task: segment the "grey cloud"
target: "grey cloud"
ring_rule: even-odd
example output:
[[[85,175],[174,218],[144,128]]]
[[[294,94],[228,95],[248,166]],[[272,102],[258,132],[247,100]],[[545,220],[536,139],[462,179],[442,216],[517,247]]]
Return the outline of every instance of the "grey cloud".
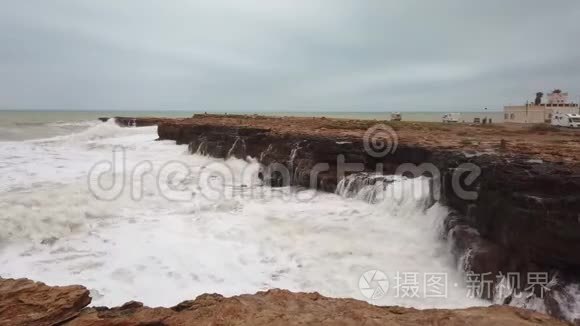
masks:
[[[57,109],[158,110],[162,109],[218,111],[364,110],[422,110],[499,108],[504,104],[525,101],[536,91],[558,87],[580,95],[580,76],[577,65],[580,49],[577,43],[580,3],[575,0],[565,0],[554,3],[533,0],[471,2],[458,0],[432,1],[296,1],[154,0],[96,1],[81,0],[17,1],[0,0],[0,108]]]

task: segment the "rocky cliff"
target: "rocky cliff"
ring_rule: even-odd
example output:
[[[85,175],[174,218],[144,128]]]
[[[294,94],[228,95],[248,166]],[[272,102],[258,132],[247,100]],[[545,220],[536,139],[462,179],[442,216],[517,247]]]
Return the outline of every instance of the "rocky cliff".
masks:
[[[430,123],[389,123],[384,145],[395,146],[381,156],[365,148],[371,129],[380,121],[338,120],[319,118],[276,118],[272,117],[196,115],[192,119],[164,120],[158,123],[159,138],[174,140],[179,144],[188,144],[191,151],[222,158],[232,156],[240,158],[253,157],[265,166],[262,175],[263,180],[273,186],[288,184],[316,188],[325,191],[333,192],[343,175],[340,170],[341,162],[359,163],[363,171],[372,172],[379,166],[382,174],[428,175],[439,181],[440,195],[435,197],[451,209],[443,236],[451,238],[457,259],[462,257],[465,268],[496,281],[498,276],[513,273],[545,272],[560,285],[577,281],[580,270],[580,149],[578,133],[566,131],[548,131],[525,127],[493,126],[446,125]],[[547,289],[546,306],[551,314],[562,317],[560,308],[550,296],[551,289]],[[277,169],[270,168],[274,163],[288,168],[287,177]],[[424,162],[436,167],[434,171],[420,167]],[[520,289],[530,288],[525,279],[519,285]],[[420,168],[408,170],[409,163]]]
[[[55,325],[87,326],[104,325],[156,325],[160,326],[185,325],[374,325],[497,325],[566,325],[566,323],[532,311],[502,306],[483,307],[455,310],[420,310],[397,307],[381,307],[370,305],[364,302],[351,299],[337,299],[327,298],[315,293],[294,293],[283,290],[272,290],[251,295],[244,295],[227,298],[217,294],[204,294],[191,301],[186,301],[170,308],[149,308],[138,302],[129,302],[117,308],[98,307],[86,308],[90,303],[89,291],[81,286],[54,287],[24,279],[0,279],[0,325],[44,326]]]

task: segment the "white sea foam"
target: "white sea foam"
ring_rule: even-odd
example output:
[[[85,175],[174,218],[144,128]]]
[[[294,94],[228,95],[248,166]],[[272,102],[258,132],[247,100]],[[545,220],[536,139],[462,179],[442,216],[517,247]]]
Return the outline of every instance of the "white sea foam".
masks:
[[[296,193],[296,189],[263,187],[253,178],[227,180],[225,186],[232,194],[216,201],[203,196],[206,187],[221,180],[211,178],[209,183],[201,183],[201,178],[189,175],[176,176],[178,201],[171,201],[160,194],[155,178],[147,177],[137,182],[124,180],[143,189],[143,196],[136,201],[128,191],[111,201],[99,201],[90,194],[86,177],[94,163],[111,158],[111,151],[118,146],[126,147],[126,163],[129,169],[145,161],[151,162],[155,176],[170,161],[181,162],[192,171],[217,170],[221,161],[236,177],[249,169],[257,172],[258,164],[235,159],[223,161],[186,153],[187,149],[167,141],[156,141],[156,128],[120,128],[112,123],[103,123],[76,134],[35,141],[0,143],[2,189],[0,195],[0,249],[0,277],[27,277],[51,284],[82,284],[91,289],[95,305],[117,305],[130,300],[138,300],[150,305],[172,305],[206,292],[231,295],[273,288],[285,288],[297,291],[317,291],[328,296],[365,299],[359,288],[359,278],[367,270],[382,270],[389,278],[391,285],[385,297],[372,301],[376,304],[410,306],[419,308],[485,305],[484,301],[468,298],[461,273],[457,271],[445,243],[438,239],[438,227],[447,210],[438,204],[427,208],[422,197],[406,196],[401,200],[354,198],[308,190]],[[447,277],[447,298],[425,298],[422,290],[424,273],[445,273]],[[418,273],[419,297],[407,296],[395,289],[397,273]],[[393,182],[408,184],[417,181],[394,178]]]

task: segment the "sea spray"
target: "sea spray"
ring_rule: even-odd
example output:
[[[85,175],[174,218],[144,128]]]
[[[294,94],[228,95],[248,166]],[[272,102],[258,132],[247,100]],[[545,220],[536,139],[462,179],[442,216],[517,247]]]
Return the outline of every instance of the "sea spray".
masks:
[[[382,305],[399,305],[420,308],[446,307],[451,308],[489,304],[484,301],[466,297],[466,290],[444,242],[440,240],[435,227],[449,212],[440,205],[426,206],[414,184],[423,179],[385,178],[381,187],[374,190],[351,182],[340,195],[305,190],[310,196],[305,201],[293,187],[269,188],[252,179],[245,180],[240,176],[247,167],[258,169],[258,163],[235,159],[222,160],[183,152],[185,148],[168,141],[156,141],[156,127],[121,128],[112,123],[105,123],[92,129],[65,137],[44,139],[33,144],[21,143],[1,151],[13,186],[2,194],[8,203],[23,202],[22,210],[10,215],[11,222],[21,220],[11,233],[5,236],[0,259],[3,277],[27,277],[56,285],[76,283],[84,285],[100,295],[93,299],[95,305],[118,305],[130,300],[138,300],[153,306],[169,306],[206,292],[217,292],[227,296],[281,287],[295,291],[317,291],[324,295],[369,300],[360,292],[359,279],[368,270],[381,270],[390,278],[391,287],[382,298],[371,303]],[[129,170],[144,161],[152,162],[153,172],[144,176],[137,184],[143,188],[143,196],[133,199],[130,191],[109,202],[96,201],[87,191],[87,174],[94,163],[111,158],[111,150],[119,146],[124,147]],[[427,297],[421,289],[418,296],[404,296],[395,288],[397,277],[406,273],[417,273],[420,290],[424,284],[424,278],[434,273],[446,275],[446,298]],[[217,169],[224,164],[237,177],[219,186],[234,194],[214,201],[204,195],[208,190],[196,176],[200,171]],[[170,200],[159,193],[157,174],[170,161],[178,161],[193,173],[173,176],[179,200]],[[402,197],[390,198],[379,193],[400,185]],[[66,206],[73,207],[79,214],[65,213]],[[46,210],[22,211],[35,205]],[[135,185],[125,177],[127,189]],[[270,195],[246,196],[253,192]],[[42,243],[47,236],[57,238]]]

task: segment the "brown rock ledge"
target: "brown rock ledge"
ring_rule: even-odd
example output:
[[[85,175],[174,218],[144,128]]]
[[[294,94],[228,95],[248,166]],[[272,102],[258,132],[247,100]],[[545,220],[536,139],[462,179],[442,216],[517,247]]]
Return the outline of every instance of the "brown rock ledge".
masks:
[[[522,124],[493,124],[489,125],[457,124],[446,124],[435,122],[392,122],[377,120],[367,120],[302,117],[279,117],[252,115],[195,114],[192,118],[136,117],[115,117],[118,124],[124,126],[147,126],[165,124],[161,136],[163,138],[176,140],[182,143],[190,142],[187,133],[179,130],[190,126],[239,127],[262,129],[281,135],[314,135],[322,137],[343,138],[360,138],[368,128],[378,123],[388,124],[397,132],[399,140],[406,145],[419,146],[436,150],[461,150],[479,152],[492,151],[496,154],[509,156],[519,154],[551,162],[564,162],[569,165],[580,165],[580,131],[554,127]],[[106,122],[109,118],[103,117],[99,119]]]
[[[91,301],[88,290],[81,286],[51,287],[39,282],[35,282],[25,279],[4,279],[0,278],[0,325],[54,325],[59,324],[76,317],[84,307],[88,305]]]
[[[438,309],[421,310],[398,307],[380,307],[352,299],[338,299],[328,298],[316,293],[294,293],[289,291],[276,289],[249,295],[243,295],[227,298],[217,294],[204,294],[191,301],[185,301],[172,308],[148,308],[137,302],[130,302],[116,308],[95,307],[85,308],[90,302],[89,291],[81,286],[54,287],[24,279],[0,279],[0,325],[69,325],[73,326],[130,325],[154,325],[161,326],[184,325],[438,325],[495,325],[569,325],[564,322],[536,312],[505,306],[477,307],[465,309]]]

